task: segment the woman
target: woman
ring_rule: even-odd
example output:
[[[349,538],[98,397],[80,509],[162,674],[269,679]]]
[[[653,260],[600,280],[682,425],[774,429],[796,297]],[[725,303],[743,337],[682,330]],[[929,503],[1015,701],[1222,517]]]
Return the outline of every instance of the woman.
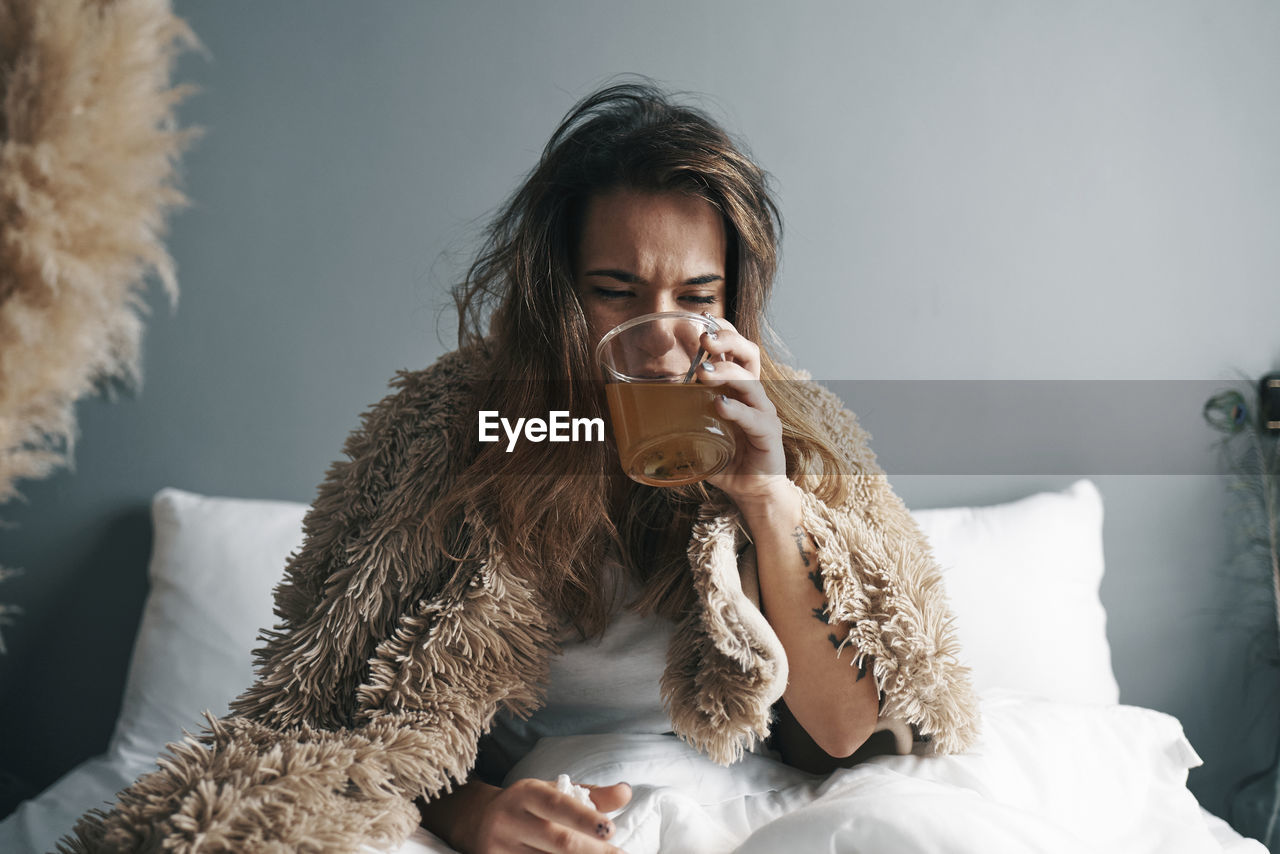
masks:
[[[494,220],[485,247],[459,291],[459,349],[425,370],[399,372],[394,391],[367,414],[322,485],[276,598],[280,624],[258,652],[258,680],[201,739],[178,748],[162,770],[133,784],[110,815],[85,819],[76,829],[85,850],[216,839],[238,849],[396,843],[419,820],[462,851],[610,850],[608,813],[628,801],[626,784],[595,790],[589,807],[542,780],[501,780],[541,734],[583,731],[671,731],[719,763],[729,764],[767,738],[780,759],[818,771],[856,753],[877,728],[915,735],[940,752],[962,750],[974,735],[975,713],[966,673],[958,664],[937,570],[915,525],[884,479],[853,416],[832,395],[774,362],[764,346],[764,311],[776,266],[778,221],[763,174],[711,120],[643,84],[604,89],[575,106],[552,137],[537,167]],[[717,413],[738,427],[738,451],[729,467],[702,485],[662,490],[627,480],[610,445],[478,442],[477,413],[490,410],[512,419],[566,409],[576,417],[602,414],[602,394],[592,350],[606,330],[638,314],[676,309],[704,312],[718,321],[697,380],[720,390]],[[632,674],[624,684],[661,684],[661,691],[618,696],[616,681],[593,692],[592,681],[617,666]],[[617,645],[618,632],[661,642]],[[626,651],[606,661],[600,649]]]

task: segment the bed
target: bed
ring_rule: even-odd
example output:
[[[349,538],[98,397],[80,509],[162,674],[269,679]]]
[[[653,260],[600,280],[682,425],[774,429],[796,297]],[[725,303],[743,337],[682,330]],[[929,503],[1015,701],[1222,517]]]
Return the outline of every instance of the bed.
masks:
[[[1186,786],[1187,771],[1202,763],[1175,718],[1153,710],[1119,704],[1098,590],[1103,571],[1101,496],[1093,483],[1082,479],[1066,489],[995,506],[914,511],[943,568],[957,628],[982,703],[983,733],[975,748],[960,756],[884,755],[820,778],[783,765],[762,751],[729,769],[718,767],[671,736],[624,734],[545,739],[511,771],[510,777],[570,775],[577,782],[608,784],[624,779],[633,785],[633,801],[613,816],[618,829],[612,842],[631,854],[660,851],[771,854],[778,851],[886,854],[1073,852],[1265,854],[1266,849],[1200,808]],[[154,546],[149,568],[151,586],[134,649],[120,714],[106,753],[77,767],[0,823],[0,852],[48,851],[86,809],[110,803],[114,793],[148,770],[164,745],[199,727],[203,710],[224,715],[230,699],[251,682],[250,654],[259,627],[272,623],[271,594],[289,554],[300,542],[305,504],[210,497],[166,487],[153,498]],[[406,854],[453,850],[421,829],[395,851]]]

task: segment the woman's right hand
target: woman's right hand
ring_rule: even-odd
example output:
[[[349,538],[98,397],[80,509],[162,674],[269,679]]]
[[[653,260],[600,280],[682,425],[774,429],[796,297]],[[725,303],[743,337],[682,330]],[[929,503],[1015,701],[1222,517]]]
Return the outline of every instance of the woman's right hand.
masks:
[[[483,798],[474,804],[475,810],[457,834],[456,846],[468,854],[499,854],[534,851],[558,854],[603,854],[622,851],[606,842],[616,829],[605,813],[619,809],[631,800],[631,790],[629,784],[621,783],[605,787],[587,785],[595,808],[583,804],[571,795],[560,792],[552,782],[530,778],[518,780],[505,788],[488,788]]]

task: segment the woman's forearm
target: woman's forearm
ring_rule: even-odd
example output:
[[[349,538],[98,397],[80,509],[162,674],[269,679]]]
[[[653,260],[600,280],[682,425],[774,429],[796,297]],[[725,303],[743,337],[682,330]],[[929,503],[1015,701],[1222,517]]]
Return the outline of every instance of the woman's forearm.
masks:
[[[852,626],[846,622],[829,624],[815,544],[803,527],[801,497],[795,485],[785,481],[768,498],[738,503],[756,549],[762,610],[787,653],[789,676],[784,699],[791,713],[818,746],[832,756],[844,757],[853,753],[872,734],[878,717],[879,699],[868,658],[861,669],[851,666],[855,651],[851,643],[837,653],[837,648]]]

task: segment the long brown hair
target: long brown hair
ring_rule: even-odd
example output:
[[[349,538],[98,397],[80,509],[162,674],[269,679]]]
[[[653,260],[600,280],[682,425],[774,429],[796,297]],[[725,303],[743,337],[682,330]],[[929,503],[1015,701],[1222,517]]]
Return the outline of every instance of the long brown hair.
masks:
[[[783,424],[788,472],[828,501],[846,498],[842,477],[849,469],[814,427],[801,399],[767,352],[764,313],[777,267],[781,222],[765,173],[703,111],[680,104],[648,81],[613,85],[587,97],[571,109],[549,140],[536,167],[498,212],[486,230],[484,244],[454,295],[459,315],[458,344],[486,361],[490,380],[476,390],[477,409],[498,410],[504,417],[541,416],[552,410],[568,410],[575,417],[598,417],[602,410],[587,321],[574,286],[574,261],[585,209],[591,197],[617,189],[686,193],[705,200],[722,213],[729,239],[726,263],[727,317],[744,336],[762,345],[762,374]],[[613,592],[602,587],[598,571],[612,543],[626,568],[643,586],[637,610],[677,618],[693,604],[686,544],[699,504],[719,493],[700,484],[682,489],[659,489],[626,482],[607,443],[554,444],[521,442],[509,453],[505,444],[470,443],[475,457],[427,518],[438,544],[460,559],[483,560],[494,542],[515,572],[533,580],[556,612],[586,637],[600,634],[607,623]]]

